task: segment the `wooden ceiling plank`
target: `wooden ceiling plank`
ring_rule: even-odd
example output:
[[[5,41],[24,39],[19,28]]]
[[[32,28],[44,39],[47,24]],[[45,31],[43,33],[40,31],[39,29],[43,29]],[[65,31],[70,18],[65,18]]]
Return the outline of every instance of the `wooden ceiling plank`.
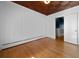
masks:
[[[23,6],[31,9],[46,15],[48,15],[61,11],[75,6],[79,5],[79,1],[51,1],[50,4],[44,4],[44,2],[40,1],[11,1],[13,2]]]

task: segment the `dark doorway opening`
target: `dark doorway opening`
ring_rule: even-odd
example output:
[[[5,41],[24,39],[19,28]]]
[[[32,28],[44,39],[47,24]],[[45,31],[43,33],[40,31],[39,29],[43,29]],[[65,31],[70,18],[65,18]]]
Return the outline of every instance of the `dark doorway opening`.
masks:
[[[56,19],[56,40],[58,38],[62,38],[64,41],[64,17],[59,17],[57,18]]]

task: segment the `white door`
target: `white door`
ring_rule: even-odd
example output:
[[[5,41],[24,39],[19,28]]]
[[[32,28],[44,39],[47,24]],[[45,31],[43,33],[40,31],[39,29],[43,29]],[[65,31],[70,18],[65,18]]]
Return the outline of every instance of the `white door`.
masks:
[[[64,17],[64,41],[75,44],[77,44],[77,13],[69,13],[70,14],[66,14]]]

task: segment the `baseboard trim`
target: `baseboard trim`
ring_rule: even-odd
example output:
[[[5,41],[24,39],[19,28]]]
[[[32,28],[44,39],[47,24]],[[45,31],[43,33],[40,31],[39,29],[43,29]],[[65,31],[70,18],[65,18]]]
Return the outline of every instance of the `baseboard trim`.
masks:
[[[47,37],[45,36],[39,36],[37,37],[31,38],[19,41],[11,43],[4,44],[1,46],[3,46],[0,50],[1,50],[12,47],[22,44],[32,41],[37,40],[41,38]]]
[[[78,44],[77,43],[73,43],[65,41],[63,42],[73,45],[78,46]]]

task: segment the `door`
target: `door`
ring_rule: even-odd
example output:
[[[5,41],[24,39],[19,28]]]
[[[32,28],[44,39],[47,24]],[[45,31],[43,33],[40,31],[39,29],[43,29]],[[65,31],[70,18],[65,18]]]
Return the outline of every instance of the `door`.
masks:
[[[75,44],[77,44],[77,13],[68,13],[70,14],[66,14],[64,18],[64,41]]]

